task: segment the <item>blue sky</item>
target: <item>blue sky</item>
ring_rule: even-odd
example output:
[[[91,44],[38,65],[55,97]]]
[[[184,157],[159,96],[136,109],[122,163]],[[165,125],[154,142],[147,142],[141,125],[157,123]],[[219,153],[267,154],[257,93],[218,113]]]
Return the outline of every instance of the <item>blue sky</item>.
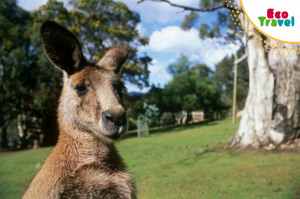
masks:
[[[193,28],[188,31],[184,31],[179,28],[184,19],[184,16],[190,12],[170,6],[166,3],[159,2],[145,2],[137,4],[138,0],[117,0],[125,3],[130,9],[139,13],[141,18],[141,22],[137,28],[141,35],[147,35],[150,39],[149,45],[138,48],[138,53],[141,55],[145,53],[153,59],[152,63],[149,68],[150,72],[149,83],[155,85],[160,84],[162,88],[167,82],[171,81],[172,77],[166,71],[167,66],[178,58],[182,52],[184,54],[192,61],[200,63],[205,63],[213,69],[214,69],[215,64],[222,60],[226,55],[230,55],[236,52],[239,47],[232,44],[224,46],[220,45],[217,39],[211,39],[201,40],[198,36],[198,30]],[[38,8],[48,0],[19,0],[18,5],[25,9],[30,11]],[[216,22],[216,16],[212,13],[201,13],[200,16],[199,24],[206,23],[211,26]],[[193,7],[198,7],[200,0],[171,0],[172,3],[182,4]],[[126,86],[129,92],[136,91],[140,92],[140,89],[137,86],[127,83]],[[72,8],[66,3],[70,0],[61,0],[68,9]],[[150,89],[145,87],[141,92],[146,92]]]

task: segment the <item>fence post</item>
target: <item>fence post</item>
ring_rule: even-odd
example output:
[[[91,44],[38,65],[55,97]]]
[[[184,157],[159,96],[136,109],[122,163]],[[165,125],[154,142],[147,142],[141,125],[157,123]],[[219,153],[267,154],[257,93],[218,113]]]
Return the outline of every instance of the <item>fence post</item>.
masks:
[[[145,118],[146,130],[147,136],[149,136],[149,132],[148,123],[148,118],[147,117]]]
[[[138,124],[137,122],[138,126],[138,137],[140,137],[140,117],[138,117]]]
[[[233,124],[235,123],[235,119],[236,103],[236,98],[237,82],[237,63],[235,63],[234,68],[235,66],[234,80],[234,84],[233,97],[233,101],[232,116],[232,122]],[[236,62],[237,60],[237,55],[236,53],[235,60]]]

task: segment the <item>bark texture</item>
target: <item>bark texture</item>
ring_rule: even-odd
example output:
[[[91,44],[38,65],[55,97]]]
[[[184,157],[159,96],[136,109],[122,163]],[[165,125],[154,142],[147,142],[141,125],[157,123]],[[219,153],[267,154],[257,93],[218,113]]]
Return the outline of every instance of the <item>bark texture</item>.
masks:
[[[249,91],[239,129],[231,142],[231,147],[261,146],[265,146],[271,143],[276,145],[289,142],[293,139],[299,137],[300,131],[299,119],[300,103],[300,65],[299,56],[294,49],[299,49],[300,44],[287,44],[268,39],[265,48],[262,47],[258,48],[259,43],[252,39],[254,33],[261,38],[261,33],[256,30],[248,21],[246,17],[244,17],[247,26],[253,30],[249,36],[247,32],[248,41],[245,36],[243,40],[247,46],[249,71]],[[288,51],[277,47],[277,46],[288,48]]]

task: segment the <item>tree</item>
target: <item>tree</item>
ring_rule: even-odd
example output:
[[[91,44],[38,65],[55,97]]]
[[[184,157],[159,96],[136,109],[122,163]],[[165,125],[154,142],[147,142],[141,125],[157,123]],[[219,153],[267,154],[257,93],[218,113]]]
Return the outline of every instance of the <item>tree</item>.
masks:
[[[136,27],[140,20],[139,14],[128,9],[128,8],[123,2],[115,2],[112,0],[103,1],[99,0],[84,1],[74,0],[69,1],[74,6],[74,10],[68,10],[63,7],[63,3],[53,0],[49,0],[46,5],[44,5],[32,12],[33,18],[33,24],[31,24],[30,33],[33,41],[38,41],[39,28],[45,20],[53,20],[65,26],[78,37],[83,47],[83,51],[87,56],[90,61],[96,62],[101,58],[108,49],[116,45],[125,45],[128,51],[128,59],[120,73],[124,80],[129,81],[140,86],[142,88],[144,86],[148,86],[148,81],[149,73],[148,66],[152,59],[146,55],[142,57],[137,57],[137,47],[143,45],[147,45],[149,40],[147,36],[143,36],[139,35]]]
[[[188,72],[183,72],[180,74],[174,75],[173,80],[166,85],[163,91],[163,102],[167,111],[171,112],[175,121],[175,113],[185,109],[188,115],[190,111],[197,110],[201,109],[208,113],[219,111],[224,107],[223,102],[221,100],[221,91],[218,86],[215,82],[213,78],[213,71],[208,67],[204,64],[197,64],[186,71]],[[178,60],[177,64],[171,64],[178,67],[182,60],[182,56]]]
[[[175,63],[172,63],[168,66],[167,71],[169,73],[174,76],[177,75],[183,74],[184,73],[188,73],[189,70],[192,63],[192,62],[188,60],[188,57],[182,54],[180,56]]]
[[[198,105],[193,108],[193,110],[200,109],[201,109],[208,113],[209,112],[214,112],[219,111],[225,108],[227,108],[221,98],[222,91],[215,82],[214,79],[215,74],[214,73],[209,67],[204,64],[197,64],[196,66],[192,67],[189,73],[192,84],[195,85],[195,96],[197,97],[197,101],[196,102]],[[186,101],[186,107],[192,105],[192,100],[196,97],[190,97],[190,99]]]
[[[163,102],[163,88],[157,87],[153,84],[150,89],[145,95],[143,100],[149,104],[154,104],[159,108],[160,112],[160,117],[166,110],[166,108],[164,103]]]
[[[64,7],[62,2],[58,2],[54,0],[50,0],[44,5],[43,5],[38,9],[31,12],[32,20],[27,23],[27,30],[30,40],[32,47],[32,53],[36,54],[37,59],[37,63],[34,75],[36,79],[36,87],[33,104],[38,111],[37,116],[42,119],[41,131],[43,135],[43,139],[40,145],[47,146],[55,145],[57,141],[58,137],[58,127],[57,120],[56,111],[61,90],[62,86],[62,76],[61,71],[56,69],[53,64],[49,62],[47,57],[42,48],[40,40],[40,28],[43,22],[47,20],[54,20],[59,23],[68,27],[70,27],[72,23],[71,17],[69,13],[65,7]]]
[[[115,2],[112,0],[100,1],[102,0],[91,0],[87,2],[83,0],[71,0],[70,2],[76,9],[73,11],[69,11],[71,15],[72,20],[74,23],[70,28],[71,31],[76,33],[83,45],[83,51],[89,55],[93,55],[90,59],[90,61],[98,61],[108,49],[116,45],[122,45],[126,46],[128,53],[128,58],[124,66],[120,72],[124,80],[129,81],[136,84],[142,88],[144,86],[148,86],[148,79],[149,75],[148,66],[152,59],[146,55],[142,57],[137,57],[137,47],[143,45],[147,45],[149,41],[148,37],[139,35],[136,27],[140,20],[139,14],[128,9],[128,8],[123,2]]]
[[[141,113],[143,109],[143,104],[144,100],[143,99],[143,95],[132,95],[127,92],[127,90],[124,90],[123,93],[123,100],[124,106],[126,110],[126,114],[128,121],[128,129],[131,130],[136,129],[136,120],[138,117],[139,113]]]
[[[30,13],[20,8],[16,5],[16,1],[12,0],[5,0],[0,3],[0,59],[0,124],[1,144],[1,148],[7,148],[7,135],[6,128],[11,120],[19,114],[26,114],[32,106],[32,97],[31,93],[33,92],[35,78],[30,75],[34,70],[34,68],[36,63],[34,58],[30,53],[30,41],[27,35],[24,33],[26,29],[26,21],[30,20]],[[22,143],[25,143],[27,133],[27,129],[25,127],[23,136],[21,138]]]
[[[21,148],[27,148],[32,135],[35,139],[39,139],[39,135],[44,135],[44,141],[41,145],[55,145],[58,136],[56,112],[58,99],[60,95],[62,83],[62,72],[54,68],[48,60],[44,52],[40,43],[40,28],[42,23],[46,20],[53,20],[67,27],[70,31],[74,32],[81,42],[85,53],[93,56],[88,58],[93,62],[98,61],[103,54],[109,48],[115,45],[122,45],[126,46],[129,53],[128,61],[125,64],[120,74],[124,79],[140,86],[148,86],[148,75],[149,77],[148,64],[152,61],[149,56],[137,57],[137,46],[148,44],[148,38],[145,36],[140,36],[136,29],[136,25],[140,22],[139,14],[128,9],[124,3],[120,2],[95,0],[87,2],[85,1],[72,1],[75,9],[71,11],[67,10],[62,3],[55,0],[50,0],[44,5],[30,13],[18,7],[15,0],[5,0],[0,2],[0,17],[1,21],[0,32],[0,128],[3,144],[6,144],[5,127],[18,115],[22,114],[22,121],[24,125],[23,134],[20,138]],[[29,117],[42,118],[41,132],[32,132],[28,135]]]
[[[160,113],[159,112],[159,108],[154,104],[148,104],[145,102],[143,102],[143,110],[138,116],[140,121],[143,123],[147,122],[147,126],[149,123],[151,126],[155,126],[156,124],[157,117],[158,117]]]
[[[287,49],[299,49],[300,44],[287,44],[278,42],[266,37],[256,30],[243,14],[239,1],[237,1],[237,7],[243,23],[237,18],[237,23],[241,23],[243,28],[236,29],[232,20],[228,20],[227,10],[236,12],[235,5],[227,7],[226,0],[202,0],[199,8],[196,8],[174,4],[167,0],[152,0],[158,2],[164,2],[177,7],[196,12],[206,12],[217,11],[219,18],[219,22],[215,27],[211,28],[206,24],[201,26],[199,30],[201,38],[210,37],[224,37],[220,31],[222,27],[227,29],[227,41],[233,42],[240,41],[246,49],[244,54],[248,54],[249,80],[249,91],[239,129],[236,134],[231,143],[230,147],[263,146],[268,145],[271,143],[278,145],[282,143],[289,143],[300,135],[300,117],[299,113],[300,107],[299,87],[300,83],[300,76],[299,57],[294,56],[293,58],[284,56],[277,56],[272,53],[276,46],[281,46]],[[259,48],[254,44],[257,42],[250,42],[255,35],[266,41],[264,48]],[[247,29],[247,27],[253,31],[243,35],[239,31]],[[186,23],[191,23],[192,28],[194,20],[189,19]],[[141,0],[140,3],[146,0]]]
[[[235,59],[233,55],[231,56],[227,56],[222,59],[215,67],[214,78],[215,81],[218,85],[223,91],[222,96],[224,98],[223,100],[228,107],[232,107],[233,88],[234,70],[234,61]],[[242,62],[238,64],[238,66],[237,87],[236,104],[238,110],[242,110],[244,108],[246,99],[247,97],[249,85],[249,73],[248,66],[247,62]],[[241,57],[244,50],[242,47],[237,53],[237,57]]]

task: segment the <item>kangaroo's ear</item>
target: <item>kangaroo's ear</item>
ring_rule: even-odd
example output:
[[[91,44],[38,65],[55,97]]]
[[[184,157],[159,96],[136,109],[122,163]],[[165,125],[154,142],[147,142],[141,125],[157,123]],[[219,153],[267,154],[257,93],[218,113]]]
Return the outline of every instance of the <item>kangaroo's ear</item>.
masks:
[[[64,71],[69,75],[71,75],[77,71],[82,66],[85,61],[80,45],[77,39],[70,31],[58,24],[52,21],[47,21],[42,24],[41,30],[41,40],[45,51],[49,59],[55,66]]]
[[[126,48],[123,46],[116,46],[112,48],[101,58],[97,65],[101,67],[105,68],[109,70],[113,70],[116,73],[118,73],[121,67],[126,60],[128,56],[128,54]]]

